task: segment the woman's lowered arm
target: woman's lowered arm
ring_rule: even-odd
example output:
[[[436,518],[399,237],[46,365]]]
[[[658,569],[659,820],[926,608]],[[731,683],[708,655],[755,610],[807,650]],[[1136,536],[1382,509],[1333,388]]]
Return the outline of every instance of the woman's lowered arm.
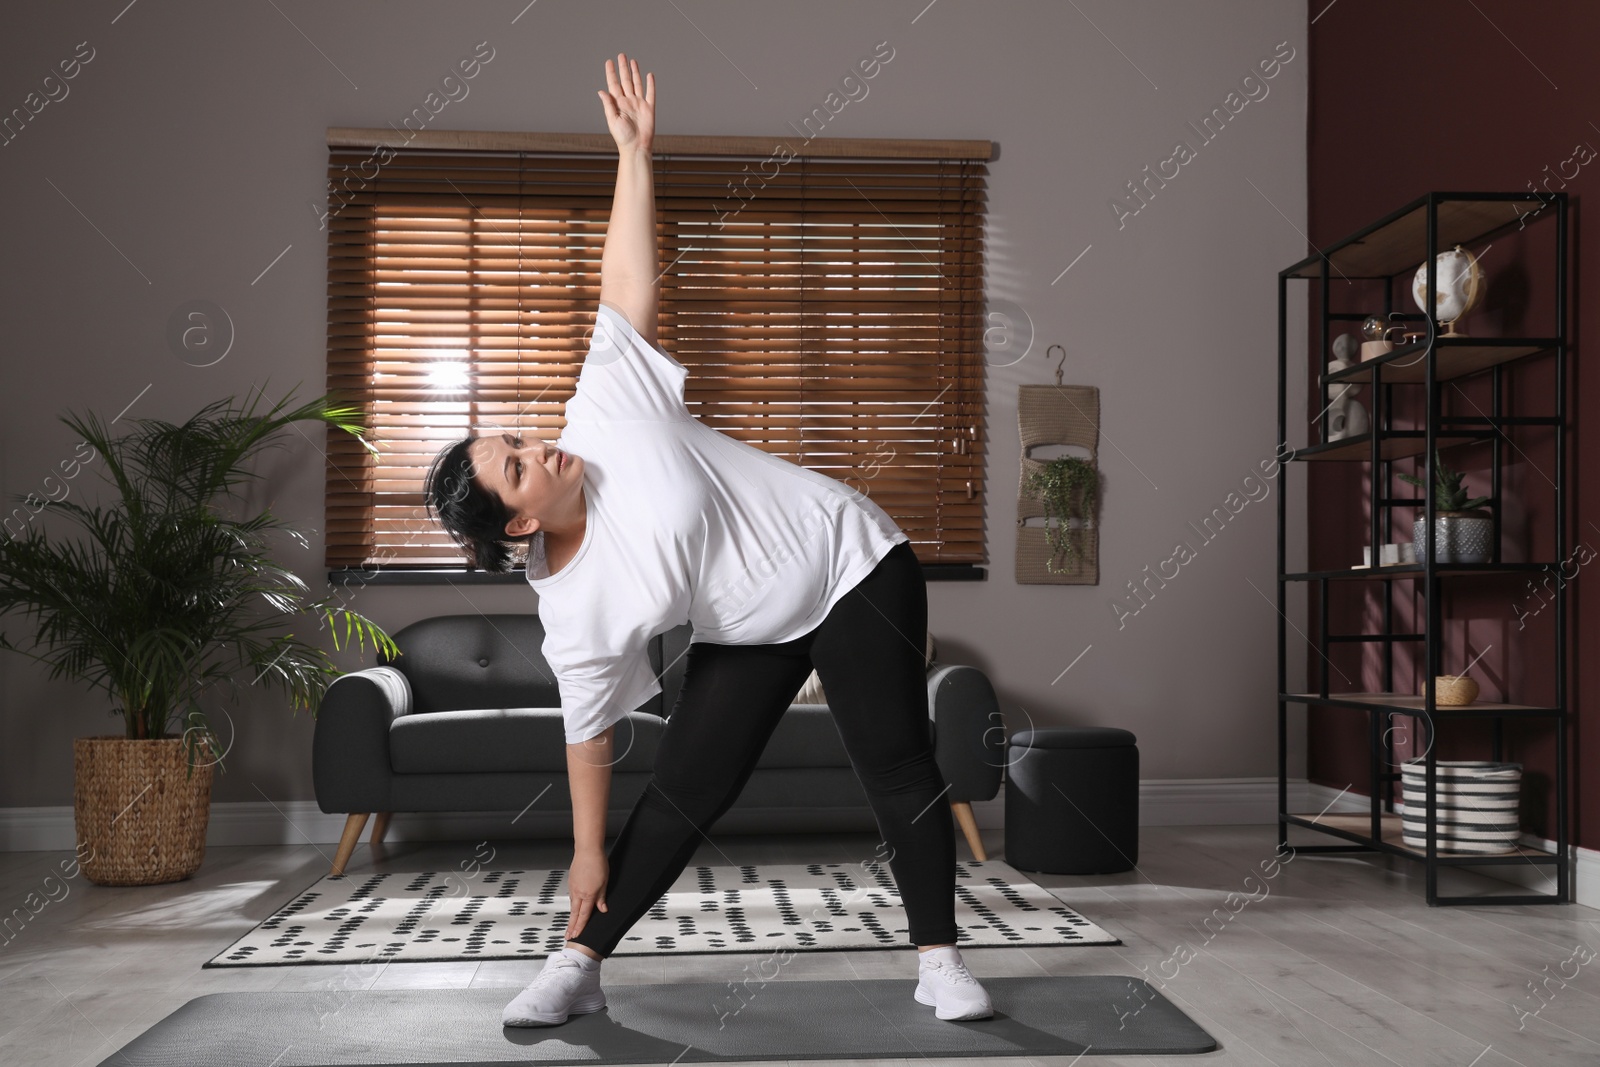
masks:
[[[655,215],[652,150],[654,129],[655,86],[652,72],[641,79],[637,62],[619,53],[615,67],[609,58],[605,64],[608,90],[598,90],[619,155],[617,182],[602,255],[600,300],[622,313],[640,336],[655,345],[659,304],[659,262]]]
[[[569,941],[579,934],[595,910],[606,911],[605,893],[609,879],[609,865],[604,845],[614,750],[615,724],[582,743],[566,745],[570,798],[573,819],[574,853],[569,870],[569,922],[563,937]]]

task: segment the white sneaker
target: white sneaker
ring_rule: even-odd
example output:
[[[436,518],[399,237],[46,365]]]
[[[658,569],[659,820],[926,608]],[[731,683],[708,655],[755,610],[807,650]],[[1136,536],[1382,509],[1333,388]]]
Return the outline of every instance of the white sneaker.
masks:
[[[913,997],[918,1003],[935,1006],[935,1016],[942,1020],[964,1020],[992,1017],[993,1011],[988,994],[959,958],[954,961],[919,953],[919,980]]]
[[[600,966],[586,971],[578,962],[558,951],[549,956],[543,969],[530,985],[505,1007],[502,1014],[502,1026],[512,1027],[555,1025],[565,1022],[570,1014],[582,1014],[598,1011],[606,1007],[606,999],[600,984]]]

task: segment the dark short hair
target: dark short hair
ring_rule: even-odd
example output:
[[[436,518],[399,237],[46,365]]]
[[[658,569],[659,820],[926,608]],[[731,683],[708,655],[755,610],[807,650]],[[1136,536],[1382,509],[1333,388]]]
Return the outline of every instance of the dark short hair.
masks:
[[[473,479],[475,469],[469,449],[479,436],[471,435],[442,449],[435,458],[426,478],[424,490],[425,503],[455,542],[465,550],[475,567],[492,572],[509,572],[513,566],[513,545],[526,542],[532,537],[512,538],[506,534],[506,525],[514,517],[500,497]]]

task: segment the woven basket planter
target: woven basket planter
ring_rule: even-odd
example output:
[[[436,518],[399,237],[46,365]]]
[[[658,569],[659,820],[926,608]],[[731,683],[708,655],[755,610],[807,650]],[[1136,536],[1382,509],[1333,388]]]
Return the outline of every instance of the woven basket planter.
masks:
[[[82,871],[91,882],[101,885],[149,885],[177,881],[189,877],[200,867],[204,854],[213,772],[211,763],[198,761],[191,775],[182,739],[129,740],[123,737],[87,737],[74,739],[74,800],[75,824]]]
[[[1435,678],[1435,701],[1437,706],[1468,706],[1475,701],[1480,691],[1478,683],[1470,677],[1462,676],[1441,675]]]

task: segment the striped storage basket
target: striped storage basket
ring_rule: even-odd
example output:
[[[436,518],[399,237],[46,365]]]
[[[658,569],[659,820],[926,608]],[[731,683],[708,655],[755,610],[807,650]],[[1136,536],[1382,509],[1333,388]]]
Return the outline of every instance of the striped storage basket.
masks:
[[[1522,768],[1521,763],[1440,760],[1436,762],[1436,848],[1441,853],[1503,854],[1517,850],[1519,834],[1519,802]],[[1403,788],[1402,841],[1406,847],[1426,850],[1426,768],[1422,757],[1405,760],[1401,767]]]

